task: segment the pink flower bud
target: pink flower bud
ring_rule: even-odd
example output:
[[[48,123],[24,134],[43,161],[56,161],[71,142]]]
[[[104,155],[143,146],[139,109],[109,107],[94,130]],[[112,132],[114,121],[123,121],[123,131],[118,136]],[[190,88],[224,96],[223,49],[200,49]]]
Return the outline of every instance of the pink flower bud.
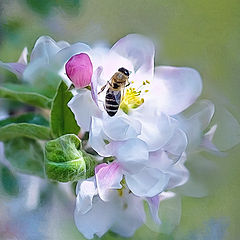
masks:
[[[89,85],[90,84],[93,72],[93,68],[92,63],[89,57],[86,53],[83,53],[72,56],[65,65],[66,73],[67,75],[72,82],[76,89],[77,88],[83,88]]]

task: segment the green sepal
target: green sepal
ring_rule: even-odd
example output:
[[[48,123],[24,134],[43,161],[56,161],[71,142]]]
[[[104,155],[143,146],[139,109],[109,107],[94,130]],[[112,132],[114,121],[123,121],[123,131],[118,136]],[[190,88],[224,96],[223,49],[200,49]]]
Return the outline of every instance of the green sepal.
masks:
[[[49,179],[61,182],[76,181],[82,179],[86,179],[94,175],[94,170],[97,163],[96,159],[91,155],[86,153],[82,148],[81,141],[76,135],[72,134],[68,134],[55,139],[50,141],[46,143],[45,148],[45,172]]]
[[[51,128],[52,132],[55,137],[59,137],[66,134],[78,134],[80,130],[79,126],[78,126],[76,121],[74,115],[68,106],[68,102],[72,99],[73,95],[68,89],[67,85],[62,81],[59,85],[58,88],[57,92],[53,100],[53,102],[51,112]]]

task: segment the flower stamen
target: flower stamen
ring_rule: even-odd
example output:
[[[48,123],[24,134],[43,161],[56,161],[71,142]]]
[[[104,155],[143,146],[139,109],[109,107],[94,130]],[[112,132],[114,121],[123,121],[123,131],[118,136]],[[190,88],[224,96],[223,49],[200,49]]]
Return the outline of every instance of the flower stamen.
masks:
[[[144,98],[140,97],[141,94],[142,96],[142,88],[145,88],[147,84],[151,84],[150,83],[147,79],[146,81],[143,81],[142,85],[137,88],[131,87],[127,89],[126,88],[126,92],[122,100],[120,107],[126,114],[128,114],[130,109],[135,109],[142,105],[144,102]],[[150,90],[144,90],[144,93],[146,93]]]

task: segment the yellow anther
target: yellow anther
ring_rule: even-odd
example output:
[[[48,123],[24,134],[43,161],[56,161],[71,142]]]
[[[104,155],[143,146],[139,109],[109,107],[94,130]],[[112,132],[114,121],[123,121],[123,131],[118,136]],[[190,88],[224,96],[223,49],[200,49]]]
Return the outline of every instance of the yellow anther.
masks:
[[[119,196],[122,197],[123,195],[123,188],[119,189],[117,189]]]
[[[144,90],[146,84],[150,84],[151,83],[147,80],[145,81],[143,81],[141,86],[136,89],[137,88],[131,87],[126,89],[126,92],[124,96],[120,105],[120,107],[127,115],[129,112],[129,110],[137,108],[143,104],[144,103],[144,99],[139,96],[142,94],[143,90],[145,94],[146,93],[150,90]],[[133,81],[132,82],[133,84]]]
[[[120,107],[124,112],[128,114],[129,110],[132,109],[139,107],[144,101],[144,99],[139,97],[141,93],[141,91],[136,91],[135,88],[130,88],[128,89],[127,89],[126,93],[120,106]]]

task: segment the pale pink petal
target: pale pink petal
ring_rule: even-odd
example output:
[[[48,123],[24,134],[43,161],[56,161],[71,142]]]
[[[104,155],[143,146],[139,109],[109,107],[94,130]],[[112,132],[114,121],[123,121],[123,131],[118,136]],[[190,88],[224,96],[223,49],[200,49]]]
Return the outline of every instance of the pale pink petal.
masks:
[[[125,174],[125,177],[127,185],[132,192],[137,196],[144,197],[152,197],[160,193],[166,189],[169,179],[169,175],[164,173],[157,169],[145,167],[137,173],[135,174]]]
[[[205,134],[204,133],[203,139],[201,145],[202,147],[208,151],[210,151],[217,154],[220,154],[220,152],[218,148],[213,144],[212,140],[217,128],[217,125],[216,124],[212,126],[209,131]]]
[[[0,62],[0,67],[4,68],[13,73],[19,78],[21,78],[25,69],[26,69],[26,65],[21,63],[5,63],[1,61]]]
[[[100,198],[104,201],[109,201],[111,198],[111,190],[116,189],[120,189],[123,187],[120,183],[122,179],[122,171],[120,166],[118,162],[114,162],[107,164],[105,163],[97,165],[95,169],[95,175],[98,191]]]
[[[1,61],[0,62],[0,67],[4,68],[13,73],[19,78],[22,78],[23,73],[26,68],[27,64],[27,57],[28,51],[26,47],[25,47],[22,52],[18,60],[18,62],[10,63],[5,63]]]
[[[160,201],[160,195],[157,195],[152,197],[148,197],[146,198],[150,211],[150,212],[155,223],[157,224],[161,224],[161,223],[158,213]]]
[[[94,72],[92,76],[91,83],[91,90],[92,98],[98,107],[98,82],[101,74],[103,70],[103,67],[101,66],[99,66]]]
[[[154,57],[155,51],[154,46],[151,40],[143,36],[136,34],[129,34],[116,42],[111,49],[109,53],[114,52],[127,59],[131,61],[134,67],[135,72],[141,69],[141,72],[147,73],[151,75],[152,75],[153,71],[154,63]]]
[[[66,73],[67,75],[72,82],[76,89],[77,88],[83,88],[89,85],[90,84],[93,72],[93,68],[92,63],[89,57],[86,53],[83,53],[72,56],[65,65]]]
[[[155,100],[152,99],[153,103],[157,105],[160,110],[169,115],[174,115],[180,113],[194,103],[201,93],[202,89],[202,82],[201,78],[199,74],[196,70],[189,68],[171,67],[167,67],[164,66],[155,68],[155,78],[151,85],[151,94]]]
[[[166,210],[166,208],[164,206],[165,203],[163,203],[163,208],[162,205],[162,201],[173,198],[176,194],[168,191],[169,192],[162,192],[162,193],[151,198],[145,198],[148,204],[151,217],[150,215],[149,217],[147,213],[147,220],[145,224],[146,224],[148,228],[155,232],[159,232],[162,227],[162,225],[169,224],[165,222],[165,220],[164,218],[162,222],[160,219],[160,216],[163,217],[162,214],[162,209]],[[172,210],[173,209],[169,209],[170,213]]]

